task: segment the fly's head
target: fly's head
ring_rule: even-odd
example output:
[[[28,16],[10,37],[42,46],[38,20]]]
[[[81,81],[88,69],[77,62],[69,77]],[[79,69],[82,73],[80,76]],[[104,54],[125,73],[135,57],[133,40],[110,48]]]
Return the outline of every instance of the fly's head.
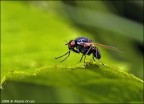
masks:
[[[70,40],[69,42],[64,45],[68,45],[69,50],[74,49],[76,45],[74,40]]]

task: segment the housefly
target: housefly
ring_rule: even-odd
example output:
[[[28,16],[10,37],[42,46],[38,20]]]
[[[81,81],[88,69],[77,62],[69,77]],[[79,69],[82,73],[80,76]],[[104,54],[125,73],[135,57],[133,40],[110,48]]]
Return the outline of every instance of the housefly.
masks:
[[[84,56],[84,62],[85,64],[86,56],[87,55],[92,55],[90,54],[94,55],[92,57],[95,62],[95,59],[98,59],[100,62],[101,55],[100,50],[95,46],[100,46],[105,48],[117,51],[122,51],[119,49],[114,47],[101,44],[97,43],[94,43],[92,40],[85,37],[79,37],[74,40],[70,40],[68,43],[64,44],[69,46],[68,47],[69,51],[65,53],[66,54],[60,56],[54,59],[58,59],[62,57],[66,56],[61,62],[65,61],[70,55],[71,50],[72,51],[76,53],[82,53],[82,58],[81,56],[80,63],[83,58]],[[103,64],[102,61],[101,63]]]

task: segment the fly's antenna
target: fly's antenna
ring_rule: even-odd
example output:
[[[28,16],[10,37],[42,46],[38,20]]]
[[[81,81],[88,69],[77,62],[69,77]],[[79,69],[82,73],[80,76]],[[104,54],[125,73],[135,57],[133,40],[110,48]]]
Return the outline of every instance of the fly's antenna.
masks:
[[[66,39],[65,41],[65,45],[68,45],[68,41]]]
[[[64,44],[67,45],[68,45],[68,43],[68,42]]]

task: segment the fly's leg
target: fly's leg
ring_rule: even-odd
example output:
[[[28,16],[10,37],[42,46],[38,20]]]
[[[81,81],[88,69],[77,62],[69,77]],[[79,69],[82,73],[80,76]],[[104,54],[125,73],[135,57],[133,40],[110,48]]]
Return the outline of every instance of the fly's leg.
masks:
[[[98,59],[99,62],[103,64],[101,65],[106,65],[100,61],[98,57],[98,49],[96,48],[95,50],[97,51],[93,51],[93,59],[95,62],[95,58]]]
[[[91,45],[90,47],[86,53],[85,55],[87,55],[90,50],[92,47]]]
[[[95,57],[94,56],[92,57],[95,62]]]
[[[97,57],[97,47],[96,49],[96,59]]]
[[[61,61],[59,62],[62,62],[66,60],[69,56],[70,54],[70,50],[67,57],[66,57]]]
[[[81,60],[82,60],[84,55],[83,54],[79,62],[81,62]]]
[[[84,63],[85,65],[86,56],[91,49],[92,47],[91,45],[90,47],[84,56]]]
[[[98,58],[98,61],[104,65],[106,64],[102,63]]]
[[[70,53],[70,51],[67,52],[63,55],[56,58],[55,59],[61,58],[62,57]]]
[[[94,52],[93,54],[93,59],[95,62]],[[97,56],[97,48],[96,50],[96,58]]]
[[[84,57],[84,64],[87,64],[85,62],[86,58],[86,54]]]

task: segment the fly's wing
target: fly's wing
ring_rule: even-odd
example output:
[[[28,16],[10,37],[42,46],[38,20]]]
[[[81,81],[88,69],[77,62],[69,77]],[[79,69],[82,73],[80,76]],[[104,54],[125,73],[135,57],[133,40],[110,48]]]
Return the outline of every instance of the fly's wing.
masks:
[[[92,43],[92,45],[97,46],[103,47],[111,50],[117,51],[124,52],[124,51],[118,48],[110,46],[105,45],[98,43]]]

